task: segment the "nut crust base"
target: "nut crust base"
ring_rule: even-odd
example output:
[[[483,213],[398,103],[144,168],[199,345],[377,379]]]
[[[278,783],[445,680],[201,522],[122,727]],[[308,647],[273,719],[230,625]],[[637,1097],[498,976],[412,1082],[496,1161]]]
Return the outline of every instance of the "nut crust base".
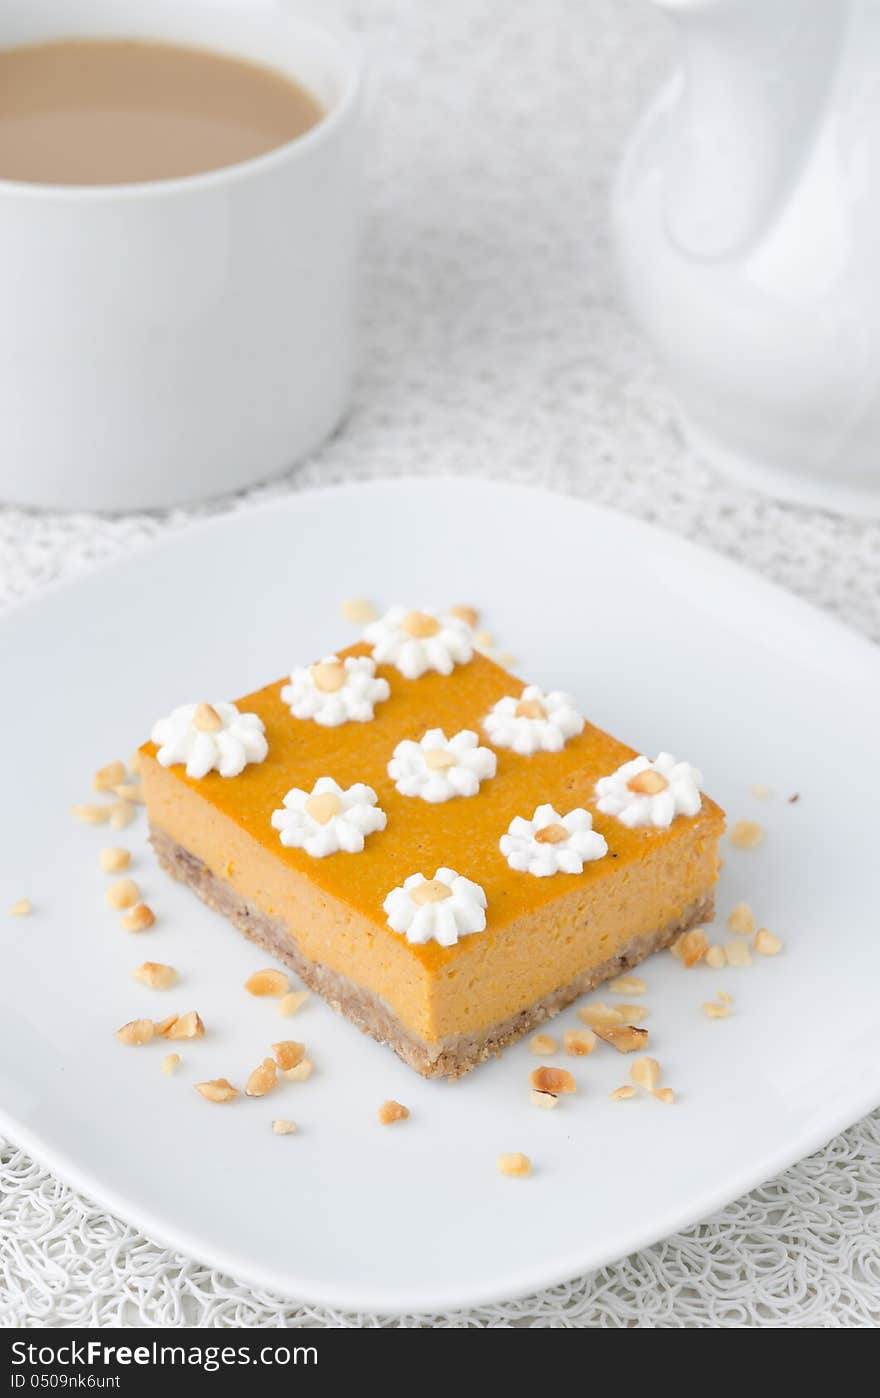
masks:
[[[387,1004],[380,998],[343,975],[304,957],[286,924],[263,913],[243,900],[229,885],[214,875],[204,864],[156,827],[151,827],[151,840],[162,868],[175,879],[188,885],[208,906],[225,916],[248,938],[288,966],[312,990],[365,1033],[394,1050],[400,1058],[422,1076],[457,1079],[483,1061],[497,1054],[591,989],[639,964],[650,954],[669,946],[689,928],[712,920],[715,896],[712,890],[690,907],[681,918],[649,935],[634,938],[613,957],[592,968],[513,1017],[479,1034],[456,1036],[434,1043],[426,1043],[405,1031]]]

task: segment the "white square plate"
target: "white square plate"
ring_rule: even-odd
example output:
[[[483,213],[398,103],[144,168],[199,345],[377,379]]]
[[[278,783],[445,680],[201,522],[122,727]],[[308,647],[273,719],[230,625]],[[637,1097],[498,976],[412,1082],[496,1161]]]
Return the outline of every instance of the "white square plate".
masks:
[[[526,1293],[609,1261],[693,1222],[810,1151],[879,1103],[880,941],[876,894],[880,652],[830,619],[728,562],[644,525],[567,498],[499,484],[437,479],[316,491],[180,532],[127,560],[46,592],[0,622],[4,799],[0,909],[27,894],[36,906],[31,918],[3,919],[0,985],[0,1128],[72,1183],[161,1241],[277,1292],[334,1306],[382,1311],[444,1310]],[[136,852],[132,871],[159,917],[150,933],[124,934],[105,902],[97,858],[108,828],[76,825],[68,808],[88,797],[94,768],[133,749],[157,716],[194,695],[239,695],[356,636],[339,615],[341,599],[365,593],[383,604],[475,603],[524,678],[575,692],[590,719],[650,753],[663,747],[698,764],[731,818],[759,817],[768,829],[759,851],[727,850],[717,903],[722,917],[741,898],[785,941],[785,954],[738,971],[686,970],[667,954],[646,963],[651,1047],[678,1099],[672,1108],[647,1099],[611,1104],[607,1093],[627,1078],[629,1061],[606,1047],[573,1064],[580,1090],[549,1114],[530,1107],[526,1078],[536,1062],[522,1043],[455,1084],[424,1081],[313,998],[294,1021],[240,988],[266,957],[153,865],[142,820],[121,836]],[[191,1083],[223,1074],[239,1081],[280,1036],[304,1038],[317,1066],[311,1081],[221,1109],[202,1101]],[[196,1007],[210,1030],[202,1041],[178,1045],[184,1062],[171,1079],[158,1071],[165,1045],[126,1050],[112,1036],[124,1020]],[[145,957],[179,967],[179,989],[159,995],[130,978]],[[499,1177],[494,1160],[500,1151],[526,1151],[536,1168],[525,1182]],[[736,996],[733,1018],[710,1023],[700,1009],[721,987]],[[375,1110],[389,1096],[411,1107],[410,1122],[382,1130]],[[268,1123],[278,1114],[296,1119],[299,1135],[275,1138]],[[750,784],[766,783],[777,795],[757,802]],[[578,1023],[570,1009],[555,1027]]]

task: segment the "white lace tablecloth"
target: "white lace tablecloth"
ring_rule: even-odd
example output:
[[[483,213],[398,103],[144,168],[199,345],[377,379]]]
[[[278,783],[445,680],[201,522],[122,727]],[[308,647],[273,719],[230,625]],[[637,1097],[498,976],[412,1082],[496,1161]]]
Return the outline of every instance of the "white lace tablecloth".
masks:
[[[650,359],[622,313],[608,249],[606,206],[610,175],[637,110],[670,60],[668,35],[649,5],[631,0],[480,0],[348,0],[347,14],[363,35],[373,66],[362,364],[354,409],[341,432],[304,468],[246,495],[197,510],[111,519],[0,510],[0,601],[10,601],[177,527],[197,514],[225,511],[311,484],[391,474],[462,472],[536,481],[647,518],[735,557],[880,640],[880,526],[776,505],[720,483],[684,449]],[[697,1226],[631,1258],[524,1301],[428,1319],[432,1325],[697,1326],[868,1326],[880,1324],[880,1113],[873,1114],[803,1163]],[[14,1147],[0,1143],[0,1325],[417,1325],[427,1318],[344,1317],[268,1295],[157,1245],[71,1191]]]

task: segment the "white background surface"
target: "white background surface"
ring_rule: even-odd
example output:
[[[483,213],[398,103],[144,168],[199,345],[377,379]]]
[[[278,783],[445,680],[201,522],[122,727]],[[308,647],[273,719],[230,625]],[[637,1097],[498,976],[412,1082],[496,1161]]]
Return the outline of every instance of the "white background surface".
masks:
[[[880,527],[779,507],[720,484],[682,448],[665,394],[620,308],[604,230],[608,181],[626,131],[670,58],[665,32],[650,10],[626,0],[544,0],[540,33],[532,28],[538,8],[524,0],[451,0],[441,8],[390,0],[348,6],[366,40],[374,68],[362,376],[347,426],[308,467],[254,494],[258,499],[308,483],[395,473],[448,471],[492,474],[548,484],[657,521],[741,559],[880,639]],[[880,1118],[875,1114],[814,1157],[687,1234],[538,1298],[446,1320],[454,1324],[872,1324],[880,1320]],[[0,1320],[6,1323],[173,1323],[176,1317],[207,1324],[327,1324],[328,1314],[298,1310],[160,1249],[74,1196],[11,1148],[0,1156]],[[181,523],[183,515],[106,520],[36,516],[0,513],[0,595],[8,600]]]
[[[880,708],[880,653],[872,643],[726,559],[624,515],[546,491],[487,480],[414,478],[319,489],[204,523],[61,587],[0,623],[0,672],[16,673],[16,689],[0,693],[0,731],[18,734],[4,768],[13,807],[24,815],[29,793],[53,793],[38,803],[41,840],[20,816],[3,841],[15,884],[0,876],[0,905],[30,891],[36,911],[9,928],[0,987],[0,1128],[74,1185],[156,1238],[259,1286],[345,1310],[424,1311],[486,1304],[566,1280],[683,1228],[818,1147],[880,1102],[880,1066],[872,1052],[880,1030],[880,949],[873,912],[873,828],[880,753],[864,754]],[[455,519],[457,595],[478,599],[497,635],[516,638],[519,673],[580,696],[593,721],[646,749],[697,757],[713,794],[735,819],[759,813],[768,833],[759,852],[727,847],[716,896],[720,922],[743,899],[786,941],[786,955],[739,970],[686,972],[668,955],[645,964],[651,1050],[676,1094],[674,1111],[608,1101],[629,1066],[601,1048],[577,1074],[579,1093],[550,1116],[529,1107],[525,1085],[535,1062],[523,1042],[453,1086],[425,1081],[314,1000],[291,1026],[318,1066],[314,1082],[221,1112],[194,1101],[192,1083],[250,1068],[278,1032],[274,1007],[245,996],[240,987],[263,957],[181,887],[157,873],[140,825],[125,832],[134,874],[158,918],[141,950],[108,917],[94,855],[107,835],[70,821],[90,772],[111,753],[124,752],[182,694],[244,692],[281,667],[281,655],[305,658],[358,631],[342,624],[338,603],[369,575],[377,598],[445,596],[449,561],[433,524]],[[131,985],[130,971],[143,952],[179,968],[181,984],[160,1012],[196,1004],[208,1027],[203,1043],[186,1045],[173,1083],[158,1072],[158,1052],[121,1050],[108,1036],[122,1021],[159,1012],[154,991]],[[534,1177],[519,1191],[497,1176],[495,1157],[515,1144],[535,1161]],[[406,1102],[414,1120],[392,1133],[376,1127],[375,1105],[389,1097]],[[721,986],[737,1005],[733,1017],[710,1027],[700,1008]],[[303,1129],[283,1150],[267,1129],[273,1113],[290,1111]],[[840,772],[860,769],[843,822],[827,820],[839,800]],[[56,672],[81,676],[67,688],[63,730],[52,721]],[[816,1032],[816,1000],[834,1008],[834,1037]],[[126,684],[112,708],[93,699],[116,688],[122,657]],[[493,917],[488,866],[456,866],[485,884]],[[826,743],[828,712],[840,713],[833,754]],[[756,774],[775,794],[763,801],[748,790]],[[304,581],[328,583],[291,608]],[[219,617],[233,648],[211,641]],[[553,1024],[556,1035],[577,1022],[571,1011]],[[824,861],[835,881],[809,877]],[[45,873],[45,850],[53,850],[51,887]],[[339,551],[326,575],[328,539]]]

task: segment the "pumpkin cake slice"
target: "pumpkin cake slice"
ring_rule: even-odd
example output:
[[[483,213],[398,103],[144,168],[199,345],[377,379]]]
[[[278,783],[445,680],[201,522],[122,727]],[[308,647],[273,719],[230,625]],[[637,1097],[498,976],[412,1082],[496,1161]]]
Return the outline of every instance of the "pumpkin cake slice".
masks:
[[[365,629],[363,641],[232,703],[187,704],[159,722],[139,756],[153,845],[163,868],[285,964],[326,1001],[425,1076],[458,1077],[593,987],[672,943],[683,931],[711,918],[724,813],[702,792],[700,772],[664,753],[652,762],[584,720],[571,696],[526,685],[475,649],[468,623],[452,615],[395,608]]]

